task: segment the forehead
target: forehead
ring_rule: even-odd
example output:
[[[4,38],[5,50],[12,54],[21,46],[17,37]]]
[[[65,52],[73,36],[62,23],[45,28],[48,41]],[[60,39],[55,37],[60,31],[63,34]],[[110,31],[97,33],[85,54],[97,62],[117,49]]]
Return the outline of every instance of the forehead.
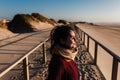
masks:
[[[75,32],[72,30],[70,30],[70,35],[71,37],[75,37]]]

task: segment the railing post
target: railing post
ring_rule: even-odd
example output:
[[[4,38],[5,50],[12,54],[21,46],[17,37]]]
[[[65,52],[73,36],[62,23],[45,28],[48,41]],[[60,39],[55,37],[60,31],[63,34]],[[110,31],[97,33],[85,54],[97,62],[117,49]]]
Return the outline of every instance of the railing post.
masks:
[[[87,34],[87,50],[89,53],[89,36]]]
[[[43,45],[43,58],[45,64],[47,60],[46,57],[46,42],[44,42]]]
[[[85,33],[83,31],[83,44],[85,44]]]
[[[113,58],[113,64],[112,71],[112,75],[111,80],[117,80],[117,76],[118,68],[118,62],[116,58]]]
[[[82,42],[82,29],[80,32],[80,38]]]
[[[23,61],[23,68],[24,76],[25,80],[30,80],[29,77],[29,66],[28,61],[28,57],[26,57]]]
[[[97,55],[98,47],[97,42],[95,42],[94,53],[94,64],[97,65]]]

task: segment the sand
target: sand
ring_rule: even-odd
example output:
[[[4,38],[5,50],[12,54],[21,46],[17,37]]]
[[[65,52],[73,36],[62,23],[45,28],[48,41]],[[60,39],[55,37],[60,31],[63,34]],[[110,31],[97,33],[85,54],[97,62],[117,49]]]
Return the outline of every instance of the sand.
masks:
[[[120,42],[119,44],[120,38],[120,27],[116,27],[112,26],[114,27],[106,26],[97,26],[85,24],[78,24],[76,25],[80,27],[80,28],[91,36],[105,46],[109,49],[113,51],[114,53],[120,57]],[[98,59],[97,63],[99,67],[103,73],[107,80],[110,80],[111,78],[112,62],[113,58],[105,51],[99,47],[98,52]],[[94,50],[94,42],[92,41],[90,41],[90,50],[89,50],[92,54],[93,57],[94,53],[93,55]],[[120,62],[119,64],[118,72],[118,76],[117,80],[120,80]]]
[[[37,31],[45,29],[52,27],[54,26],[50,24],[49,25],[46,21],[46,23],[42,22],[37,23],[31,22],[30,24],[34,26],[33,28],[37,29]]]
[[[3,28],[0,28],[0,40],[11,37],[17,35],[8,30]]]

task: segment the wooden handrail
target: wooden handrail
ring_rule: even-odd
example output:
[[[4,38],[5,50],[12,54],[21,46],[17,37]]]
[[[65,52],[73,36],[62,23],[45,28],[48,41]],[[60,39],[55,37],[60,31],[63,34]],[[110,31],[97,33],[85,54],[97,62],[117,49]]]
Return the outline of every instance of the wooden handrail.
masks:
[[[6,69],[0,73],[0,78],[12,69],[22,61],[23,61],[23,68],[25,75],[25,80],[29,80],[29,73],[28,60],[28,56],[41,46],[43,46],[41,45],[45,45],[45,43],[50,39],[48,39],[44,40],[43,42],[41,42],[33,48],[27,52],[24,56],[21,57],[16,61],[12,64]],[[44,53],[45,52],[44,50],[43,52],[43,54],[46,55],[46,53]],[[44,46],[43,47],[44,49],[45,50],[46,50],[44,47]],[[47,57],[42,57],[45,58]],[[45,60],[47,59],[42,59]]]
[[[89,38],[95,42],[94,53],[94,64],[97,65],[97,55],[98,49],[98,45],[110,54],[113,58],[113,62],[112,65],[113,63],[112,68],[111,80],[117,80],[118,64],[119,62],[120,64],[120,57],[117,55],[112,51],[106,47],[102,44],[100,43],[88,34],[82,30],[80,28],[81,32],[81,35],[82,35],[83,33],[83,37],[81,36],[81,41],[82,40],[83,40],[83,44],[85,44],[85,34],[87,37],[87,51],[89,51]]]
[[[89,35],[87,33],[81,30],[82,32],[85,33],[85,35],[89,36],[89,38],[91,38],[94,42],[96,42],[98,45],[101,46],[103,49],[106,50],[111,56],[115,57],[120,62],[120,57],[117,55],[112,51],[100,43],[92,37]],[[82,41],[85,42],[85,41]],[[83,39],[84,40],[84,39]]]

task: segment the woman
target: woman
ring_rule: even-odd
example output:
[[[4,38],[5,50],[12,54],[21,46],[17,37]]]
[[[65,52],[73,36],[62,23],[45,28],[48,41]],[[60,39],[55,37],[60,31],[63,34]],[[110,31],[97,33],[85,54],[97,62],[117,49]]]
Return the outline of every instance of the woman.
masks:
[[[76,65],[73,60],[74,60],[74,58],[77,53],[76,42],[74,30],[70,27],[72,26],[65,25],[61,25],[63,26],[58,26],[54,29],[51,32],[51,52],[52,56],[49,66],[48,80],[77,80],[79,79],[78,70],[76,66]]]

